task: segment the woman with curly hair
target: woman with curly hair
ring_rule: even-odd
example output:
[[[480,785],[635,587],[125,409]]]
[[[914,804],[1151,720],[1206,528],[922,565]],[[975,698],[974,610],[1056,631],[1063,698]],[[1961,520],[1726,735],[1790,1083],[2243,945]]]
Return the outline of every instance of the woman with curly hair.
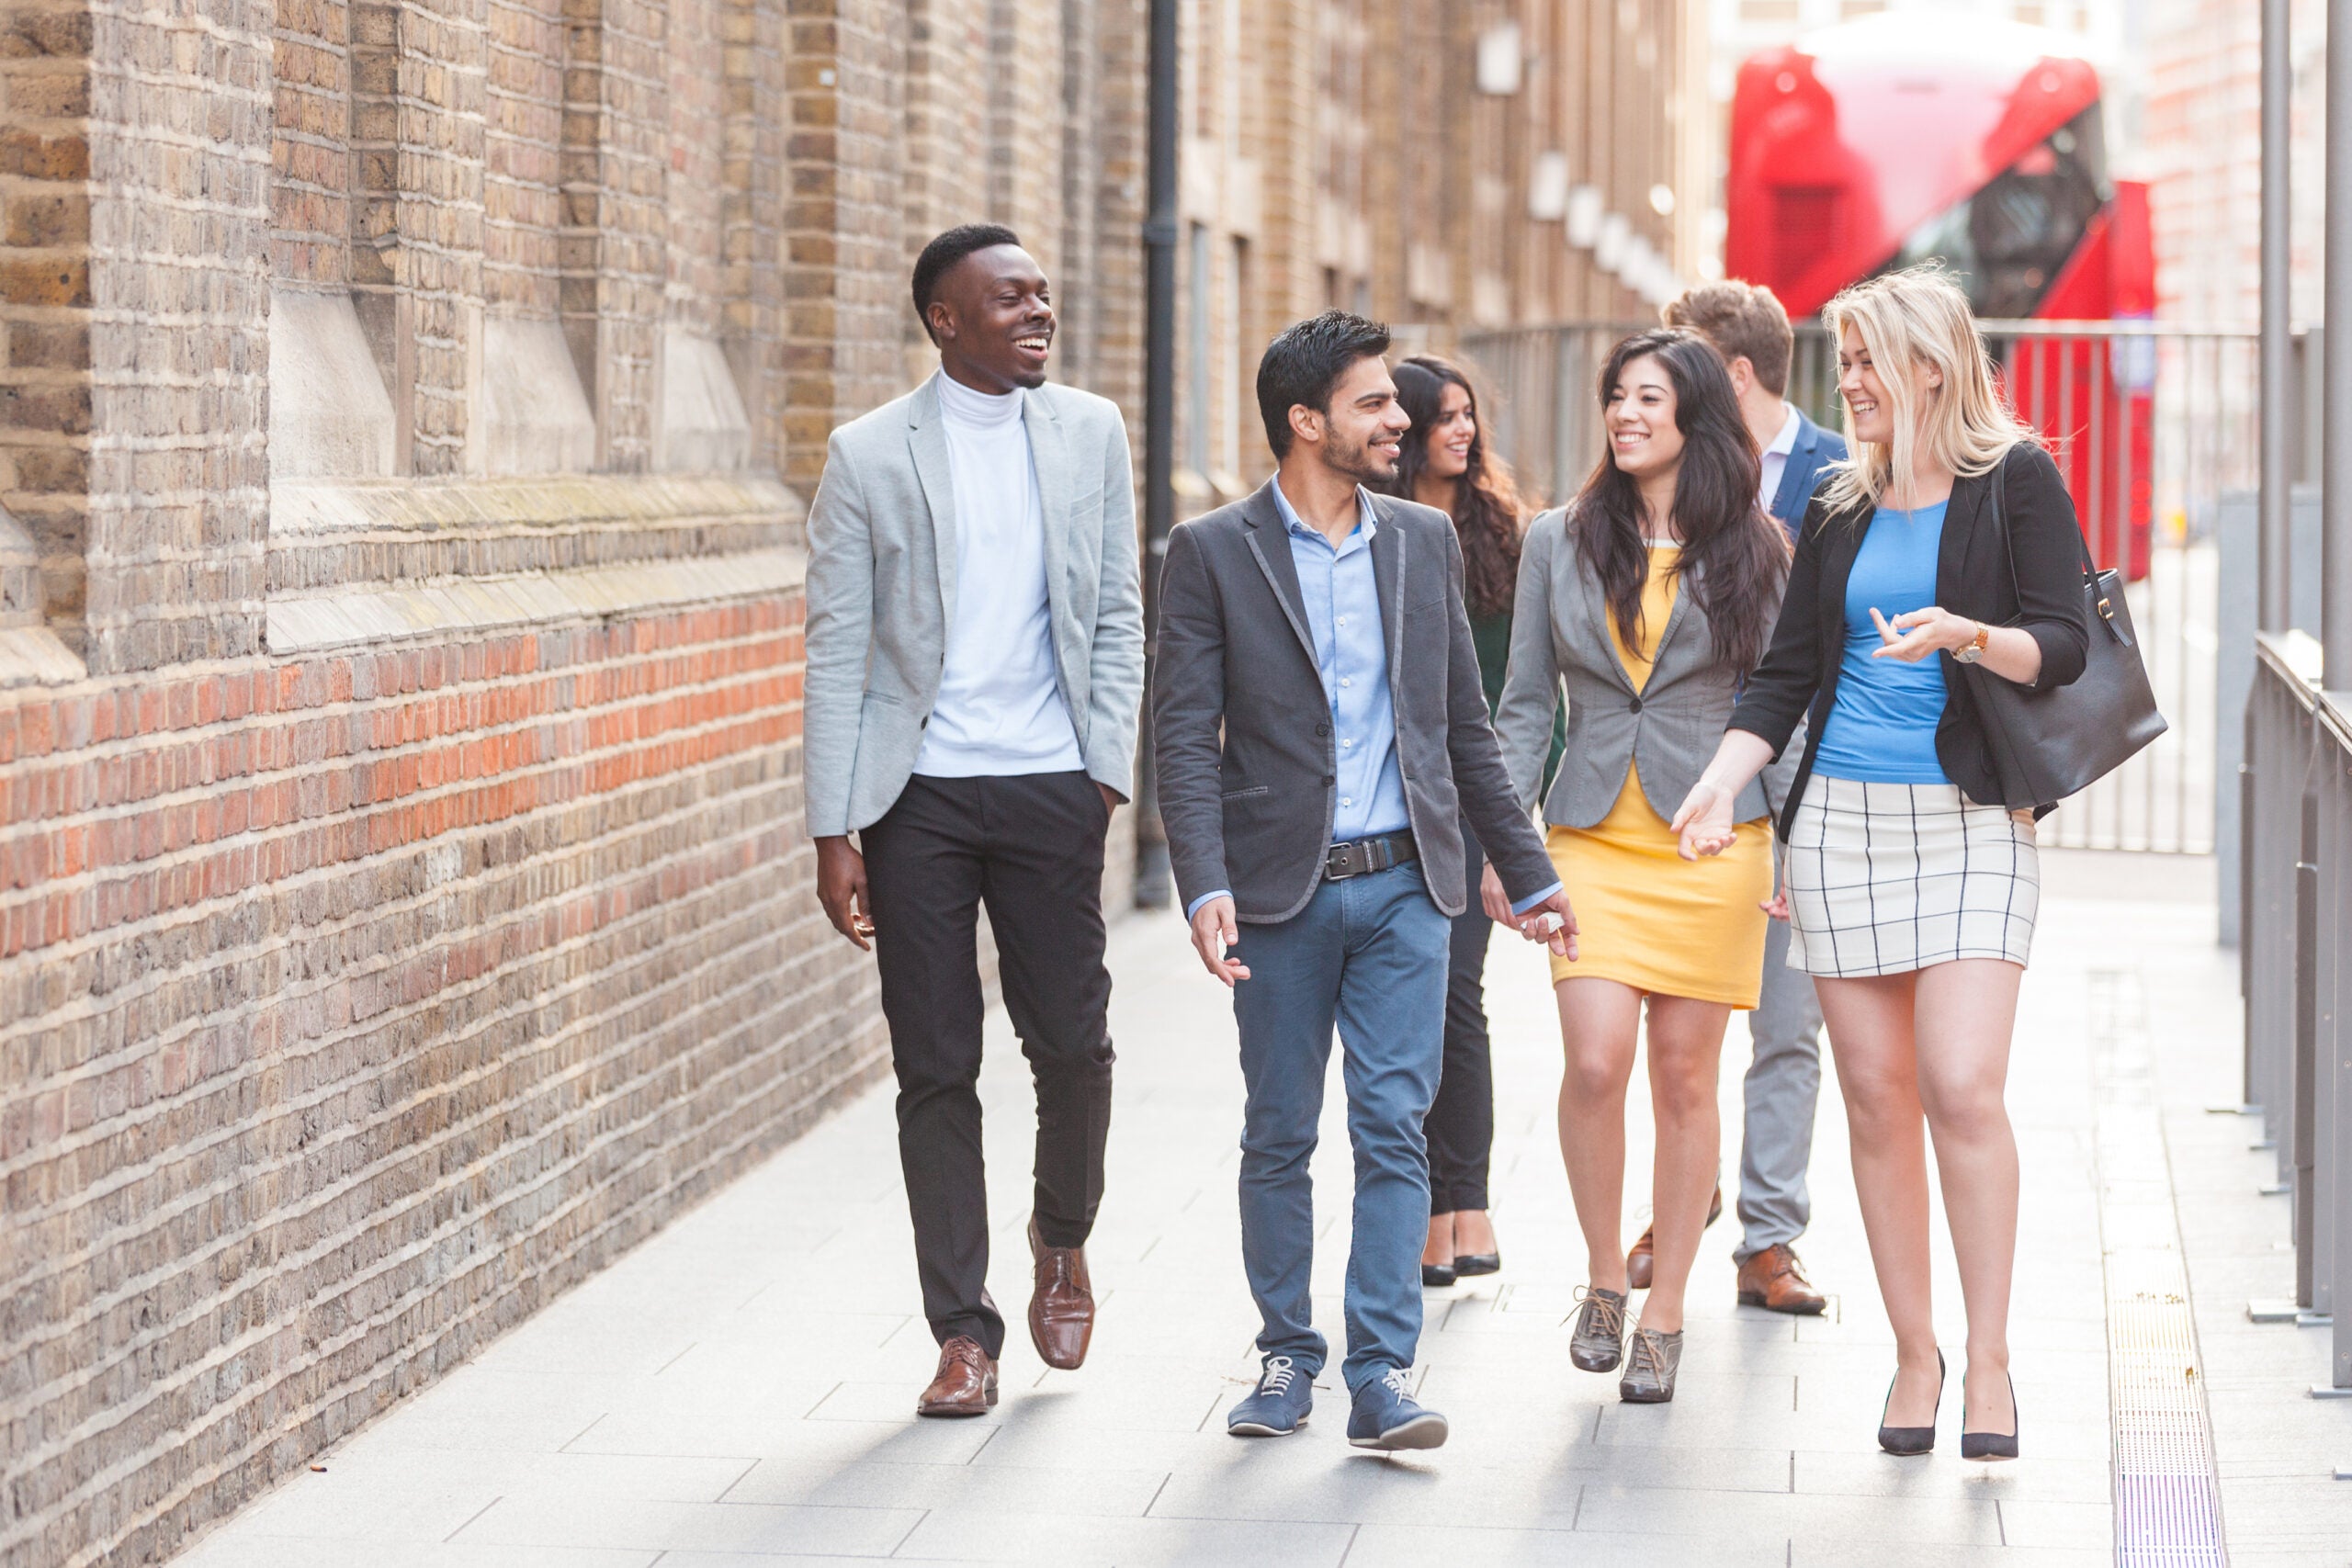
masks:
[[[1464,562],[1464,597],[1489,710],[1499,701],[1511,637],[1511,617],[1526,513],[1507,465],[1488,450],[1474,389],[1462,368],[1433,354],[1403,359],[1392,371],[1402,407],[1411,419],[1392,492],[1447,513],[1455,525]],[[1492,924],[1476,897],[1485,858],[1464,820],[1467,908],[1453,920],[1442,1074],[1437,1097],[1424,1122],[1430,1171],[1430,1221],[1421,1264],[1424,1285],[1437,1287],[1500,1269],[1498,1245],[1489,1218],[1487,1181],[1494,1123],[1489,1033],[1483,1000],[1483,970]],[[1559,754],[1556,721],[1553,758]]]

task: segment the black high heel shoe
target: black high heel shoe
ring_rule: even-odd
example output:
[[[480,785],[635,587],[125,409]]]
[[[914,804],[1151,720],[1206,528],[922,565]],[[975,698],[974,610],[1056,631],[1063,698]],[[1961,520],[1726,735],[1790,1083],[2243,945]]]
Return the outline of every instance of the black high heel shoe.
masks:
[[[1455,1268],[1448,1264],[1434,1264],[1424,1262],[1420,1264],[1421,1284],[1428,1289],[1441,1289],[1450,1287],[1455,1283],[1457,1275]]]
[[[2018,1418],[2013,1377],[2009,1382],[2012,1403],[2012,1430],[2007,1434],[1963,1429],[1962,1436],[1962,1458],[1973,1461],[2016,1460],[2018,1456]],[[1963,1377],[1963,1400],[1965,1408],[1965,1377]]]
[[[1936,1426],[1895,1427],[1884,1424],[1885,1408],[1890,1407],[1894,1386],[1892,1380],[1878,1434],[1878,1441],[1883,1451],[1899,1456],[1916,1456],[1931,1452],[1936,1438]],[[1937,1402],[1939,1408],[1946,1371],[1944,1358],[1939,1349],[1939,1388]]]

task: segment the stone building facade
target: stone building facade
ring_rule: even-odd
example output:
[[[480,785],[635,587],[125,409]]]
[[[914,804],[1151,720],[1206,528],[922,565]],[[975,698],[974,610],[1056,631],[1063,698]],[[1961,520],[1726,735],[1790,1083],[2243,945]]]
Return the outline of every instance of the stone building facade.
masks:
[[[1071,309],[1057,372],[1132,403],[1139,379],[1140,0],[6,0],[0,68],[0,1565],[150,1562],[786,1140],[882,1066],[871,970],[818,913],[799,802],[802,517],[832,425],[906,389],[921,364],[906,270],[922,237],[975,216],[1011,220],[1061,278]]]

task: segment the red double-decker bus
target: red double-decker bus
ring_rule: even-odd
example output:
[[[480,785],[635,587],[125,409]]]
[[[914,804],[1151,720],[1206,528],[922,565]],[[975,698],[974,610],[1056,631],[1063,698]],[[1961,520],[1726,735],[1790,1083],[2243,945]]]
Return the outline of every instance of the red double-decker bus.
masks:
[[[1984,319],[2127,321],[2154,316],[2154,268],[2145,185],[2109,178],[2098,73],[2045,29],[1958,17],[1899,12],[1832,28],[1753,56],[1740,67],[1732,113],[1725,251],[1726,273],[1771,287],[1793,317],[1814,314],[1846,284],[1894,268],[1940,259]],[[2096,556],[2136,579],[2146,574],[2149,545],[2154,355],[2146,340],[2125,336],[2006,334],[1993,333],[2014,402],[2050,436]]]

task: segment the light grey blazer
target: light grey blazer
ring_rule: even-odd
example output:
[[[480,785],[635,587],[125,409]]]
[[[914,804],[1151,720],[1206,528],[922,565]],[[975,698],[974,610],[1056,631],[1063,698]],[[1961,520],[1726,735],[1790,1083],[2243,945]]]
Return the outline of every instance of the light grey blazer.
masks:
[[[936,389],[929,378],[917,389],[835,429],[808,520],[804,739],[805,801],[810,836],[838,836],[871,824],[888,812],[905,786],[936,700],[956,594],[955,500]],[[1024,415],[1044,514],[1046,569],[1057,681],[1089,776],[1124,796],[1130,795],[1145,661],[1133,481],[1125,427],[1116,404],[1083,390],[1051,384],[1028,392]]]
[[[1532,807],[1548,749],[1555,701],[1565,686],[1567,717],[1565,756],[1542,812],[1549,824],[1586,829],[1605,818],[1624,787],[1629,765],[1637,765],[1644,795],[1662,818],[1670,819],[1715,753],[1734,706],[1740,674],[1716,660],[1708,616],[1687,582],[1676,593],[1651,673],[1638,694],[1613,644],[1603,590],[1567,536],[1565,509],[1540,514],[1525,536],[1518,581],[1507,678],[1494,722],[1521,807]],[[1766,780],[1758,779],[1736,802],[1735,820],[1747,821],[1769,814]]]

